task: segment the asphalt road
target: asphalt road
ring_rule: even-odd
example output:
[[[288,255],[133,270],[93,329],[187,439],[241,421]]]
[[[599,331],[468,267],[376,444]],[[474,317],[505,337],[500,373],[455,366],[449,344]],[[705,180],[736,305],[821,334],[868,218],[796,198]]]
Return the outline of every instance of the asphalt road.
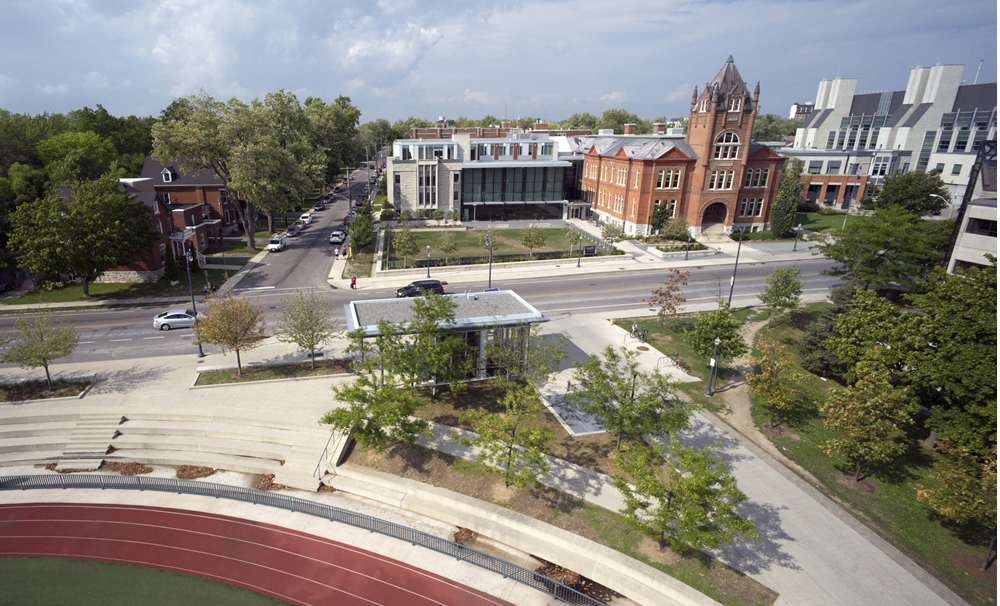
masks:
[[[273,330],[280,312],[281,300],[302,286],[318,286],[334,307],[334,313],[339,316],[345,304],[355,299],[393,298],[396,287],[365,289],[357,291],[327,289],[325,281],[332,253],[327,237],[338,214],[334,208],[320,212],[320,222],[310,226],[286,252],[269,255],[269,261],[253,290],[242,290],[244,296],[254,296],[264,307],[268,327]],[[68,318],[76,327],[81,337],[79,348],[61,361],[77,362],[154,357],[195,352],[192,329],[186,328],[163,332],[152,329],[152,316],[166,309],[148,307],[62,312],[53,314]],[[619,310],[643,307],[652,290],[663,284],[661,270],[643,271],[515,280],[494,279],[493,287],[514,290],[545,314],[607,312],[610,318]],[[688,284],[683,293],[690,305],[712,302],[720,297],[728,297],[732,266],[692,269]],[[763,289],[764,277],[776,266],[789,264],[741,265],[733,291],[733,306],[740,306]],[[805,292],[828,292],[839,280],[818,273],[834,264],[826,258],[799,262]],[[447,292],[476,291],[487,287],[485,281],[445,287]],[[14,316],[0,316],[0,331],[12,328]],[[205,346],[206,353],[213,353],[213,347]],[[308,249],[297,241],[310,242]]]

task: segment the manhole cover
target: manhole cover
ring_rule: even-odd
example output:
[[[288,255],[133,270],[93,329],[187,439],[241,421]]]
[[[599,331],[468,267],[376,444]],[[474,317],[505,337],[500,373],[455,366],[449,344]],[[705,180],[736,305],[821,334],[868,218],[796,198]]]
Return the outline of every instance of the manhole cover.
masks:
[[[645,346],[639,346],[638,345],[637,350],[642,351],[649,351],[649,348]]]

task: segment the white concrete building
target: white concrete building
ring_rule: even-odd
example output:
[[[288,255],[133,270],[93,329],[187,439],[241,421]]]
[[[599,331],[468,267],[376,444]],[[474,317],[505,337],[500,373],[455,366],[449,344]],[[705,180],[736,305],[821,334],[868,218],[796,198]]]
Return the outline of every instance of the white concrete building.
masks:
[[[996,83],[966,84],[962,80],[964,65],[938,65],[929,68],[919,67],[912,70],[905,90],[867,93],[858,93],[856,78],[839,78],[820,81],[813,109],[797,132],[792,146],[782,149],[782,153],[803,160],[803,181],[807,183],[805,200],[844,207],[861,200],[866,188],[897,172],[937,170],[956,200],[964,193],[969,180],[969,171],[983,142],[996,138]]]

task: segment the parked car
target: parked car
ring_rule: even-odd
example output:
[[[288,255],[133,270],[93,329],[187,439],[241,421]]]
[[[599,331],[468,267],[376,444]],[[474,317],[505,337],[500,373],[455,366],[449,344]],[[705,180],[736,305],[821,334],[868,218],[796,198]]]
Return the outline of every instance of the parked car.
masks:
[[[282,234],[272,237],[267,247],[267,252],[279,252],[285,248],[287,244],[285,235]]]
[[[332,244],[342,244],[346,239],[346,233],[342,230],[336,230],[330,235],[329,242]]]
[[[287,236],[292,237],[299,235],[300,231],[300,228],[298,224],[293,224],[287,228],[286,233]]]
[[[314,205],[313,210],[318,211],[325,209],[324,202],[321,200]]]
[[[343,223],[345,226],[350,224],[351,217],[349,215],[344,217]]]
[[[443,283],[438,280],[419,280],[397,290],[396,294],[396,298],[414,297],[428,294],[429,293],[444,294]]]
[[[311,221],[312,217],[310,213],[306,213],[301,215],[299,220],[305,225],[309,225]]]
[[[342,181],[342,184],[347,184],[349,183],[349,179],[348,177],[344,177]]]
[[[168,331],[174,328],[192,327],[198,320],[203,320],[207,317],[199,311],[196,315],[193,311],[186,309],[174,309],[159,314],[154,317],[153,324],[153,328],[159,330]]]
[[[340,186],[336,186],[333,191],[335,193],[339,193],[341,192],[341,188]]]

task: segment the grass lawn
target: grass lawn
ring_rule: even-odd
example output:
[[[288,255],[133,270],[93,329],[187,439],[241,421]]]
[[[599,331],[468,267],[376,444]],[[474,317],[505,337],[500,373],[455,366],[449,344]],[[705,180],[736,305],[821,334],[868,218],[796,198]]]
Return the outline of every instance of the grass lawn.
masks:
[[[666,319],[664,323],[663,335],[660,335],[660,318],[651,311],[647,317],[616,319],[616,324],[629,330],[633,321],[638,322],[639,329],[648,331],[647,340],[650,345],[667,356],[679,356],[684,368],[693,376],[700,377],[701,381],[681,384],[681,390],[688,395],[700,406],[717,412],[722,405],[720,400],[704,395],[710,368],[710,359],[695,353],[685,340],[685,332],[693,330],[696,322],[696,314],[685,314]],[[734,310],[734,314],[741,323],[751,319],[757,319],[761,312],[753,309],[742,308]],[[721,366],[715,381],[716,386],[722,384],[733,371]]]
[[[317,360],[314,368],[307,362],[293,365],[273,366],[244,366],[242,375],[238,373],[238,368],[204,372],[199,374],[196,385],[209,385],[252,382],[265,380],[322,376],[348,373],[350,370],[346,362],[342,360]]]
[[[77,396],[92,383],[88,380],[67,381],[60,379],[53,380],[53,390],[49,390],[47,382],[43,379],[36,381],[30,381],[8,384],[0,384],[0,402],[24,401]]]
[[[162,279],[154,283],[90,283],[90,297],[83,296],[83,287],[79,284],[74,284],[48,291],[30,291],[18,297],[0,299],[0,303],[8,305],[105,300],[157,297],[181,297],[190,295],[187,273],[180,271],[176,285],[172,286],[169,281]],[[208,271],[208,280],[217,285],[221,285],[227,280],[227,275],[232,271],[214,270],[201,270],[192,276],[192,284],[196,295],[200,295],[202,287],[206,284],[205,272]]]
[[[937,454],[918,443],[927,434],[918,425],[899,437],[908,447],[903,456],[887,464],[862,468],[864,479],[859,486],[853,482],[854,465],[845,459],[832,458],[822,453],[827,440],[837,435],[823,427],[818,405],[837,384],[797,368],[807,377],[795,387],[802,390],[791,411],[776,411],[777,432],[764,431],[773,442],[784,450],[786,456],[800,464],[822,483],[827,492],[854,512],[856,517],[948,585],[971,604],[996,604],[996,564],[985,574],[975,569],[984,560],[990,537],[988,532],[954,527],[938,519],[930,508],[915,499],[915,484],[934,485],[929,473]],[[774,328],[773,335],[788,345],[794,345],[813,316],[827,304],[811,304]],[[754,401],[752,413],[759,428],[768,423],[769,408],[762,402]]]
[[[347,261],[344,272],[342,276],[348,279],[352,274],[361,277],[371,277],[375,254],[376,241],[360,250],[352,250],[354,258]]]
[[[815,231],[821,231],[835,228],[840,229],[844,222],[844,214],[836,215],[822,215],[815,213],[797,213],[795,217],[795,226],[801,224],[804,230]]]
[[[426,259],[427,246],[430,246],[431,257],[435,259],[445,259],[445,255],[440,249],[440,243],[445,233],[455,233],[458,249],[447,256],[451,258],[470,256],[487,256],[490,251],[479,243],[479,237],[485,230],[473,231],[456,230],[451,232],[439,231],[414,231],[412,233],[419,252],[415,258]],[[546,237],[545,245],[535,249],[533,252],[566,251],[575,250],[579,242],[579,234],[568,229],[556,228],[541,228]],[[497,229],[497,237],[493,242],[493,254],[523,254],[526,258],[530,251],[520,243],[522,229]],[[392,250],[390,260],[403,260]],[[585,246],[589,243],[585,237]]]
[[[3,604],[72,604],[78,606],[130,606],[136,604],[147,606],[177,606],[191,604],[209,604],[221,606],[258,606],[287,604],[286,602],[233,585],[196,576],[142,566],[66,558],[40,557],[0,557],[0,584],[4,589]]]

